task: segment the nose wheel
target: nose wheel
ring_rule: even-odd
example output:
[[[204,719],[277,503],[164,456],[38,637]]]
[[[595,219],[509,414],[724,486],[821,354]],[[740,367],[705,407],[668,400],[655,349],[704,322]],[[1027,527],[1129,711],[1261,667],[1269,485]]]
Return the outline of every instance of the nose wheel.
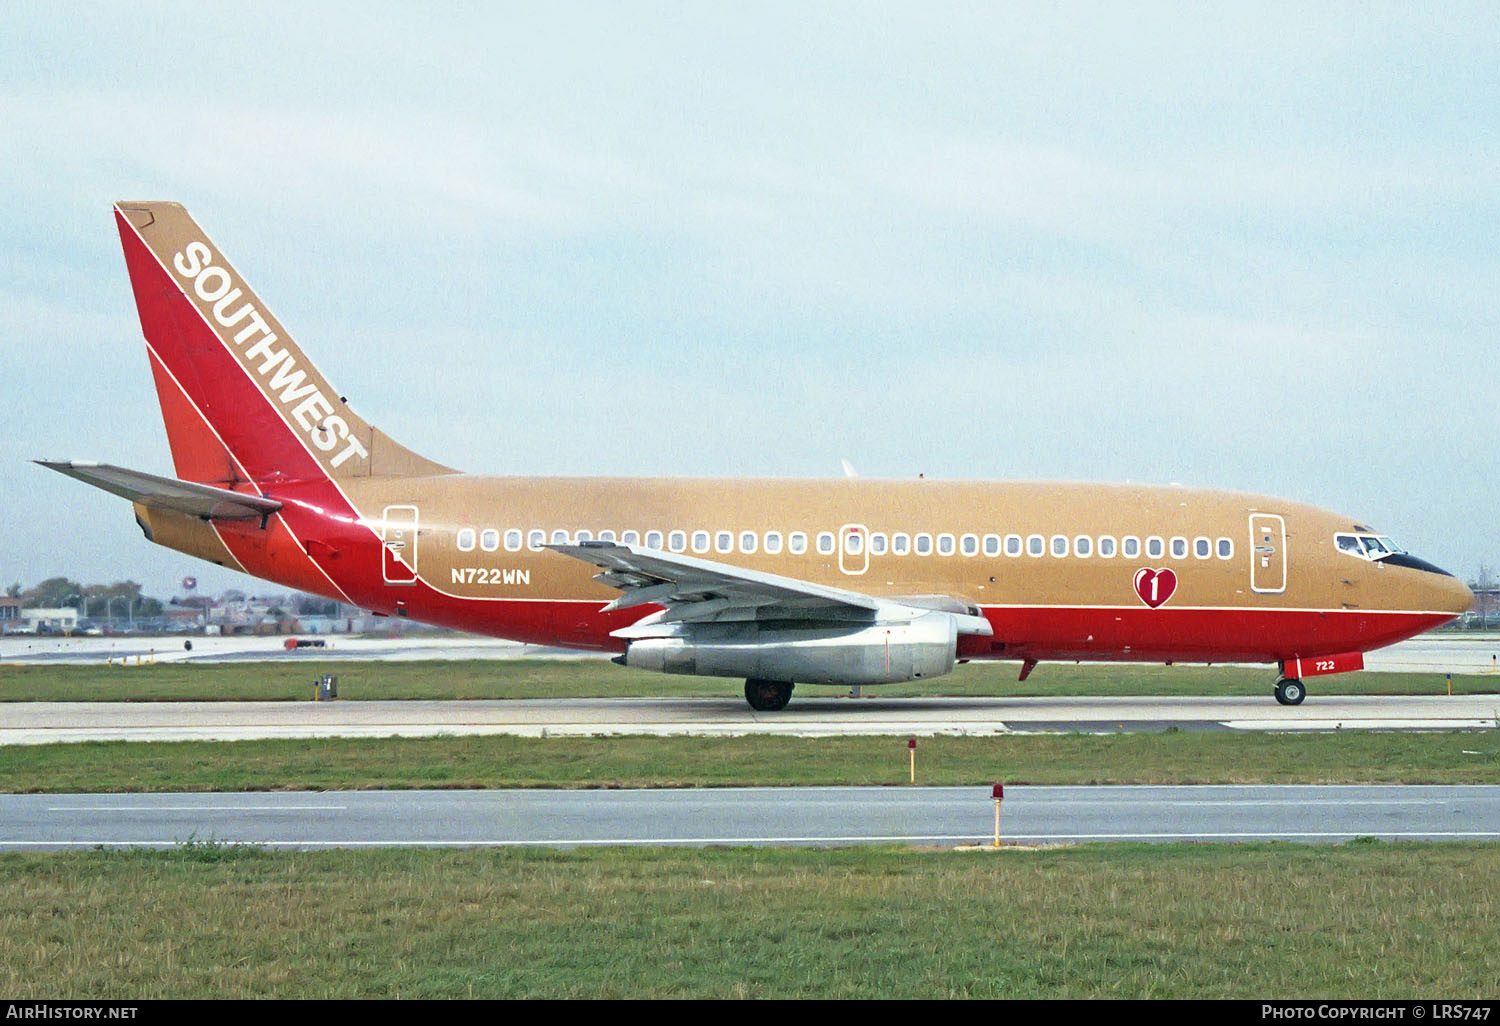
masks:
[[[1275,684],[1274,693],[1277,703],[1284,705],[1300,705],[1307,694],[1301,680],[1294,678],[1281,678]]]
[[[747,679],[745,686],[745,696],[751,708],[757,711],[778,711],[788,704],[793,688],[793,683],[758,679]]]

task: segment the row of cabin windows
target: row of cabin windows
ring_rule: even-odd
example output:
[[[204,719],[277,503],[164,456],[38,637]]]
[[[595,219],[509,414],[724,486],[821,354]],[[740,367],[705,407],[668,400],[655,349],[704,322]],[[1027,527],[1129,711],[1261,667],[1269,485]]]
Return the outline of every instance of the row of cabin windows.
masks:
[[[1187,537],[1137,537],[1044,535],[975,535],[884,533],[868,534],[869,555],[966,556],[1051,557],[1106,558],[1165,558],[1169,552],[1172,559],[1231,559],[1235,550],[1231,538]],[[575,544],[594,540],[678,552],[729,554],[805,554],[808,550],[808,535],[802,532],[770,532],[692,531],[599,531],[597,538],[591,531],[533,530],[509,529],[502,535],[506,552],[518,552],[524,547],[540,552],[546,544]],[[495,552],[503,545],[499,530],[463,528],[456,533],[458,550]],[[866,544],[864,531],[848,530],[843,538],[846,555],[862,556]],[[832,555],[838,547],[834,532],[818,532],[812,540],[818,555]]]

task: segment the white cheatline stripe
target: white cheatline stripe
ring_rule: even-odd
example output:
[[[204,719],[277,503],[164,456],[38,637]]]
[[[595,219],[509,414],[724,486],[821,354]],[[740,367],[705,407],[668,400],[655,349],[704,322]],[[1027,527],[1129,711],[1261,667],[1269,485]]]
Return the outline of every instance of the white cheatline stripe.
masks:
[[[281,419],[288,432],[304,449],[317,466],[324,472],[325,476],[343,498],[349,508],[355,513],[357,522],[371,532],[378,543],[381,539],[380,535],[368,523],[364,515],[339,485],[334,477],[324,466],[322,461],[295,429],[286,416],[269,397],[261,387],[259,383],[245,366],[237,354],[222,337],[214,326],[187,294],[185,290],[151,246],[144,238],[129,217],[123,217],[125,223],[129,224],[132,230],[136,234],[142,245],[158,264],[169,281],[178,288],[180,294],[187,300],[189,305],[195,312],[213,337],[220,342],[222,346],[231,357],[235,364],[248,379],[253,390],[262,397],[263,402]],[[308,554],[307,559],[330,583],[345,599],[348,604],[356,605],[338,585],[332,581],[331,577]],[[245,284],[246,289],[258,297],[254,290],[249,284],[248,280],[236,268],[235,272]],[[277,517],[281,521],[283,526],[293,538],[297,538],[296,533],[292,531],[278,512]],[[180,382],[173,375],[173,381],[192,404],[191,398],[186,391],[182,389]],[[193,404],[199,415],[203,416],[201,409]],[[259,490],[259,485],[252,480],[252,484]],[[212,242],[204,232],[205,240]],[[314,369],[308,360],[310,370]],[[155,354],[158,360],[160,360],[159,354]],[[114,209],[119,210],[118,203]],[[218,250],[220,254],[222,257],[222,250]],[[164,367],[166,367],[165,361],[162,361]],[[171,376],[170,368],[167,373]],[[226,451],[230,448],[225,445]],[[247,473],[245,478],[250,479]],[[148,349],[150,344],[147,339]],[[215,250],[219,248],[215,245]],[[217,430],[214,435],[218,435]]]
[[[241,477],[254,488],[259,495],[267,497],[264,491],[248,472],[214,426],[175,375],[167,363],[153,347],[149,339],[144,339],[144,332],[143,339],[150,355],[161,367],[190,406],[212,433],[236,465]],[[342,597],[346,604],[357,605],[312,557],[303,551],[308,563],[327,579],[338,595]],[[238,562],[239,558],[225,539],[212,519],[207,522],[226,549]],[[286,522],[280,511],[273,514],[291,538],[298,539],[297,535]],[[250,573],[242,567],[241,572]]]
[[[1171,606],[1149,612],[1244,612],[1280,614],[1287,613],[1308,613],[1354,615],[1455,616],[1451,612],[1423,610],[1360,609],[1297,607],[1197,606]],[[1094,610],[1104,612],[1124,610],[1141,610],[1147,608],[1140,605],[1066,604],[981,604],[981,609],[996,610]]]

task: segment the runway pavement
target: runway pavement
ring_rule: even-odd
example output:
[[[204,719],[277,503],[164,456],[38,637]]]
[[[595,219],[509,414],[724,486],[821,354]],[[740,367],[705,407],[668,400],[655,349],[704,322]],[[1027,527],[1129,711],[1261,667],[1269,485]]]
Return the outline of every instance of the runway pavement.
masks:
[[[0,703],[0,745],[111,740],[156,741],[509,734],[529,737],[617,735],[731,736],[757,734],[804,736],[891,735],[981,735],[1050,731],[1121,732],[1165,729],[1282,731],[1494,729],[1500,716],[1500,695],[1456,696],[1310,696],[1302,706],[1283,708],[1267,697],[913,698],[821,698],[797,696],[785,710],[756,714],[736,694],[719,698],[543,699],[453,701],[60,703]]]
[[[0,851],[172,845],[187,842],[251,843],[281,848],[659,845],[800,845],[884,844],[956,845],[992,842],[994,817],[989,788],[823,788],[601,791],[426,791],[174,794],[0,795]],[[1500,840],[1500,786],[1347,786],[1031,787],[1007,787],[1001,818],[1003,843],[1052,844],[1094,841],[1246,841],[1339,842],[1363,835],[1391,840]]]
[[[601,654],[525,645],[504,640],[443,633],[410,636],[297,635],[303,639],[321,641],[325,647],[287,651],[283,636],[143,636],[69,637],[22,635],[0,635],[0,664],[54,664],[73,665],[150,662],[277,662],[317,660],[372,660],[383,661],[548,658],[601,659]],[[1494,673],[1500,677],[1500,633],[1427,634],[1365,655],[1369,672]]]

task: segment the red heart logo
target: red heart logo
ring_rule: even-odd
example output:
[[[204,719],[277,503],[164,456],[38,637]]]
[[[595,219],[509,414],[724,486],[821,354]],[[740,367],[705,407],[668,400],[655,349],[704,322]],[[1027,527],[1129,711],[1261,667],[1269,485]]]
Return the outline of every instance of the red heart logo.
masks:
[[[1169,568],[1156,569],[1142,568],[1134,575],[1134,588],[1139,598],[1149,607],[1156,608],[1167,602],[1175,591],[1177,580],[1175,572]]]

